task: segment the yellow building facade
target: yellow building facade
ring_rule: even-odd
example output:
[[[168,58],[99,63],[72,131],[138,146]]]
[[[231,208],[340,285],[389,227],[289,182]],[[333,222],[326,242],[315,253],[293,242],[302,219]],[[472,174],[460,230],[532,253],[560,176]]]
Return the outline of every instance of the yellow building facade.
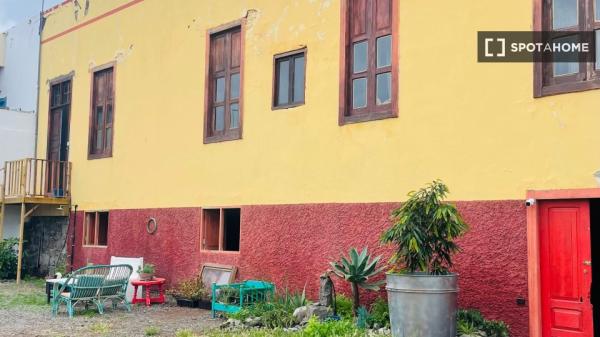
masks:
[[[533,30],[534,7],[530,1],[393,1],[394,57],[392,70],[398,82],[394,89],[397,117],[354,123],[340,123],[340,100],[345,0],[233,0],[211,1],[117,0],[68,1],[46,13],[41,45],[38,158],[47,158],[52,85],[60,78],[71,78],[68,159],[72,164],[71,183],[72,203],[78,205],[76,263],[105,262],[111,255],[140,256],[157,264],[159,273],[172,275],[173,281],[192,274],[202,263],[213,262],[237,265],[240,278],[267,276],[279,284],[303,285],[306,279],[293,278],[299,274],[316,276],[326,268],[326,259],[351,246],[368,245],[385,253],[387,248],[377,245],[378,234],[387,226],[389,212],[407,193],[439,177],[450,186],[451,195],[472,227],[457,265],[463,277],[461,304],[480,307],[487,314],[510,323],[516,336],[524,337],[529,331],[531,308],[515,304],[515,299],[528,297],[528,224],[524,202],[527,190],[593,189],[597,186],[593,174],[600,169],[600,156],[595,148],[600,141],[599,91],[593,90],[534,98],[534,66],[530,63],[477,63],[477,30]],[[241,24],[241,139],[211,143],[204,142],[207,104],[208,40],[215,29],[231,23]],[[113,66],[114,113],[111,156],[94,159],[89,157],[94,73],[102,65]],[[274,55],[305,48],[305,103],[285,109],[273,109]],[[238,246],[227,250],[228,226],[237,227]],[[498,269],[511,269],[512,281],[489,274]],[[158,223],[156,232],[149,234],[146,225],[151,217]],[[100,238],[89,238],[90,231],[104,231]],[[289,252],[285,241],[298,249]]]
[[[81,8],[77,21],[71,3],[50,13],[44,28],[42,50],[40,111],[48,111],[48,80],[74,70],[69,158],[73,163],[73,196],[82,209],[330,202],[360,202],[402,200],[407,192],[437,177],[450,185],[453,200],[522,199],[527,189],[596,187],[593,175],[600,167],[600,156],[594,155],[593,144],[600,142],[594,127],[600,123],[600,116],[593,111],[598,93],[594,91],[535,99],[532,94],[533,73],[531,64],[477,64],[475,33],[479,30],[529,30],[532,25],[532,3],[519,1],[497,4],[438,4],[435,11],[415,1],[399,1],[399,65],[398,118],[338,126],[339,87],[340,1],[232,1],[171,3],[166,1],[146,0],[59,37],[53,37],[122,5],[124,1],[94,1],[86,16]],[[244,126],[242,140],[203,145],[206,30],[246,17],[244,61]],[[111,159],[87,161],[90,100],[90,68],[116,60],[114,153]],[[271,112],[273,55],[303,47],[307,47],[306,104],[292,109]],[[45,157],[47,114],[40,114],[38,156]],[[421,22],[430,16],[437,23],[452,18],[454,24],[429,28]]]

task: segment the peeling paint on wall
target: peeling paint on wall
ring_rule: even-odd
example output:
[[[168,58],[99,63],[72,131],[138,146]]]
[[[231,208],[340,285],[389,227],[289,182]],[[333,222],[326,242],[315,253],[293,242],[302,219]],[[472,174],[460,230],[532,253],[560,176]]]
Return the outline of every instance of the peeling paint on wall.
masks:
[[[133,44],[130,44],[129,48],[125,50],[118,50],[115,54],[114,58],[117,63],[121,63],[125,61],[131,55],[133,51]]]
[[[246,20],[246,28],[247,30],[251,30],[256,22],[260,17],[260,13],[258,10],[254,9],[248,9],[245,14],[244,17]]]

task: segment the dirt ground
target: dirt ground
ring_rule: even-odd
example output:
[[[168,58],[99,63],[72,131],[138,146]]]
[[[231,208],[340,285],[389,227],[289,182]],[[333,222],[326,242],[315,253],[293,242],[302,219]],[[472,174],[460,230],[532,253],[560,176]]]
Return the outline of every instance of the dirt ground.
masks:
[[[120,307],[113,311],[108,305],[103,316],[92,310],[85,311],[83,306],[76,309],[75,317],[70,319],[66,313],[65,305],[61,306],[58,316],[53,318],[51,314],[50,306],[46,304],[43,281],[30,281],[18,286],[12,282],[0,282],[0,337],[31,336],[55,337],[80,336],[85,337],[96,336],[142,336],[151,335],[149,331],[156,332],[155,336],[174,336],[178,330],[188,329],[199,335],[204,331],[218,326],[223,321],[210,318],[210,311],[177,307],[170,303],[163,305],[154,305],[148,308],[140,304],[133,306],[132,312],[127,312],[125,308]]]

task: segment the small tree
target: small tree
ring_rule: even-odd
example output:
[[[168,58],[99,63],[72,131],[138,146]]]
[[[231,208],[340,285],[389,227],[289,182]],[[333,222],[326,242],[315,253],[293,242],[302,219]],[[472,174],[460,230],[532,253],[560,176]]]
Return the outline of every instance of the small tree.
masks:
[[[353,313],[356,317],[360,303],[359,287],[364,289],[377,291],[385,281],[383,280],[376,282],[368,283],[369,279],[380,273],[385,267],[377,269],[377,264],[381,257],[380,255],[372,260],[371,259],[366,246],[359,255],[355,247],[350,250],[348,260],[345,256],[341,256],[341,261],[330,262],[333,273],[351,284],[353,300]]]
[[[451,204],[443,202],[448,192],[447,186],[441,180],[437,180],[423,188],[409,193],[409,199],[398,208],[392,212],[393,226],[383,233],[381,239],[382,243],[391,243],[396,245],[396,250],[392,257],[391,262],[399,266],[400,271],[413,273],[418,272],[424,272],[430,274],[447,274],[452,265],[452,255],[460,250],[454,240],[465,233],[469,226],[464,222],[455,206]]]

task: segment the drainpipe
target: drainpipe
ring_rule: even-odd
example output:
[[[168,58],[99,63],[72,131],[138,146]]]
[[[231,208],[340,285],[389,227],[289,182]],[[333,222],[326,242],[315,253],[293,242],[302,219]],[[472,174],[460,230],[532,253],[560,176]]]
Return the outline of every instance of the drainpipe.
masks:
[[[72,234],[71,239],[71,255],[70,259],[71,259],[70,265],[70,269],[71,273],[73,270],[75,247],[75,237],[77,222],[77,212],[78,204],[74,205],[74,217]]]
[[[37,158],[38,140],[39,117],[40,95],[41,85],[40,87],[41,71],[41,56],[42,42],[41,44],[42,37],[42,33],[45,21],[44,18],[44,4],[45,0],[42,0],[39,18],[39,28],[38,33],[39,37],[38,46],[37,72],[36,93],[35,125],[34,144],[34,149],[33,158]]]

